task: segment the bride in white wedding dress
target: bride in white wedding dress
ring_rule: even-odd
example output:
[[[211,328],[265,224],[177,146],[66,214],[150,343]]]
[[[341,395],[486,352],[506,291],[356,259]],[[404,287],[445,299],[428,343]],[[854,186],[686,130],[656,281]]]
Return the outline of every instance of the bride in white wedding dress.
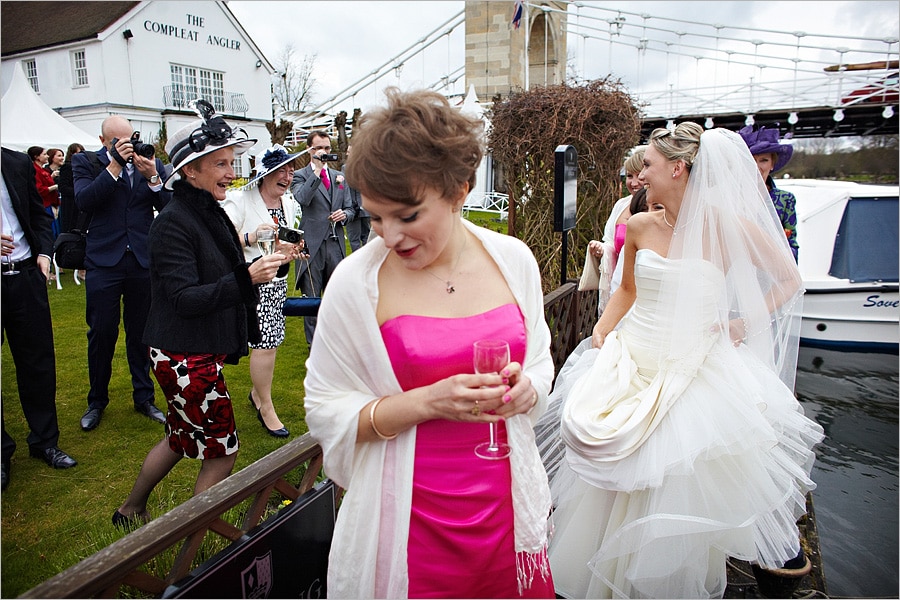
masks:
[[[652,132],[640,178],[647,189],[649,203],[661,203],[666,210],[635,215],[630,220],[625,244],[623,281],[594,329],[593,336],[576,349],[557,379],[549,410],[537,426],[544,456],[564,455],[564,460],[548,467],[555,504],[555,533],[548,551],[558,595],[576,598],[621,597],[689,598],[722,597],[726,586],[725,559],[727,555],[777,569],[800,554],[796,521],[805,511],[805,493],[815,487],[809,476],[822,428],[806,417],[792,393],[803,289],[800,276],[754,161],[738,134],[719,129],[707,131],[690,122]]]

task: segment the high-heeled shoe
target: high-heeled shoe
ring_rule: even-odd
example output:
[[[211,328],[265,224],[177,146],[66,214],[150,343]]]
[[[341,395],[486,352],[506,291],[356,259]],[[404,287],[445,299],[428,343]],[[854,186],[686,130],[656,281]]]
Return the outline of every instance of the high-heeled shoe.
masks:
[[[111,519],[113,526],[118,529],[128,530],[137,528],[145,524],[146,520],[142,515],[137,514],[130,516],[125,516],[116,509]]]
[[[274,437],[282,438],[287,437],[291,434],[288,429],[284,427],[275,430],[269,429],[261,415],[261,409],[256,407],[256,405],[252,397],[252,390],[248,396],[248,398],[252,407],[256,410],[257,418],[268,433]]]

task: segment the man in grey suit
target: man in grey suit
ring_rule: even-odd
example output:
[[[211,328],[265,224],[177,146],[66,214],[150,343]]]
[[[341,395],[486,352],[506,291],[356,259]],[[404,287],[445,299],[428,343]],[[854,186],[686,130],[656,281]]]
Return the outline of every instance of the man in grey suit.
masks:
[[[295,199],[302,206],[302,215],[299,226],[303,230],[309,259],[300,262],[297,276],[298,286],[307,297],[321,296],[333,271],[346,254],[346,245],[344,225],[355,216],[348,187],[339,172],[328,168],[326,161],[322,160],[331,150],[331,140],[325,132],[316,130],[307,135],[307,145],[311,159],[309,165],[295,172],[291,187]],[[307,343],[312,344],[316,323],[316,317],[304,317],[304,327]]]

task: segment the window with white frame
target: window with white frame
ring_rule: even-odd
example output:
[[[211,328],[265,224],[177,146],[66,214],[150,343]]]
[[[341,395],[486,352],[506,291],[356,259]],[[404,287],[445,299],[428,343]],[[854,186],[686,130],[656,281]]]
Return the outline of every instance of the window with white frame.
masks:
[[[198,97],[197,80],[197,73],[195,68],[172,64],[170,66],[170,72],[172,92],[172,104],[176,107],[187,107],[190,102]]]
[[[78,49],[80,50],[75,50],[70,53],[71,59],[73,79],[73,87],[83,87],[89,85],[87,65],[86,64],[86,55],[84,49]]]
[[[34,92],[40,93],[37,68],[35,59],[23,60],[23,67],[26,77]]]
[[[225,108],[224,93],[224,80],[223,73],[204,70],[200,70],[200,88],[201,96],[206,99],[220,112],[224,112]]]
[[[241,156],[236,156],[234,159],[232,164],[235,175],[235,178],[240,178],[244,177],[243,161]]]
[[[170,64],[170,68],[172,95],[172,105],[178,107],[187,107],[191,101],[201,98],[208,100],[218,112],[225,112],[224,73],[184,65]]]

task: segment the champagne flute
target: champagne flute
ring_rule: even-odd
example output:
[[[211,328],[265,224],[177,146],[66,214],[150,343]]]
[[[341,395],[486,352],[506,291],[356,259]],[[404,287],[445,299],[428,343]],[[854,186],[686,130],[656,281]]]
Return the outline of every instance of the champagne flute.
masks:
[[[11,260],[11,255],[7,255],[5,258],[5,267],[2,271],[2,275],[14,275],[20,273],[15,267],[15,262]]]
[[[274,253],[276,242],[275,231],[267,228],[257,231],[257,243],[259,248],[263,255],[270,255]]]
[[[267,228],[257,231],[257,244],[264,257],[274,253],[276,244],[276,239],[275,230]],[[268,286],[272,285],[272,282],[267,282],[260,285]]]
[[[2,270],[2,275],[14,275],[20,273],[15,267],[15,263],[12,259],[11,253],[4,256],[4,267]],[[13,238],[12,232],[6,232],[6,220],[4,217],[3,222],[3,233]],[[3,216],[6,217],[5,213]]]
[[[510,358],[509,344],[505,341],[488,339],[476,341],[473,346],[474,354],[474,368],[476,373],[497,373],[509,364]],[[497,422],[490,422],[489,427],[489,441],[479,444],[475,448],[475,454],[482,459],[491,460],[506,459],[512,450],[509,445],[498,441],[498,426]]]

